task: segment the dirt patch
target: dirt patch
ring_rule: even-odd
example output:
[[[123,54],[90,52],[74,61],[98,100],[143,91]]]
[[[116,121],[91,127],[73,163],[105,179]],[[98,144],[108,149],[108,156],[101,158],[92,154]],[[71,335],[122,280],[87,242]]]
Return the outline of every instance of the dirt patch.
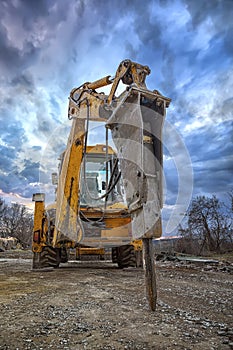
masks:
[[[157,262],[158,298],[158,306],[156,312],[149,312],[144,290],[144,274],[142,269],[129,269],[121,270],[109,262],[71,262],[64,264],[58,269],[48,269],[44,271],[31,271],[30,253],[25,253],[21,255],[8,255],[0,253],[1,279],[0,304],[1,309],[0,332],[0,349],[18,350],[33,349],[133,349],[194,349],[198,350],[215,349],[221,350],[233,349],[232,313],[233,299],[232,295],[233,277],[230,273],[222,271],[205,271],[203,267],[193,268],[192,265],[170,262]]]

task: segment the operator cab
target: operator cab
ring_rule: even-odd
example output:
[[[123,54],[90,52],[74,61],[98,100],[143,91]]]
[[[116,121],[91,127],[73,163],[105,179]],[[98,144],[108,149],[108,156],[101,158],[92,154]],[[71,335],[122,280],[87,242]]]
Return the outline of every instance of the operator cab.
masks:
[[[88,146],[86,155],[84,157],[82,164],[80,192],[80,207],[99,207],[118,202],[124,203],[123,194],[123,188],[120,177],[120,174],[117,157],[113,149],[109,146],[106,152],[106,145],[98,145],[94,146]]]

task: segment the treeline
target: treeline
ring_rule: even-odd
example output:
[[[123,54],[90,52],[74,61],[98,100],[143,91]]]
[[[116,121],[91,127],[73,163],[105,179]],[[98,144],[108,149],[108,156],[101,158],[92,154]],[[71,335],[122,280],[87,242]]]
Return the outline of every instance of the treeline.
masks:
[[[17,203],[7,204],[4,200],[0,198],[0,237],[4,238],[8,237],[12,237],[16,238],[18,242],[23,248],[27,248],[31,246],[33,227],[33,216],[32,212],[30,212],[26,206]]]
[[[214,195],[212,197],[202,196],[198,196],[192,200],[186,215],[186,220],[185,224],[181,225],[178,230],[181,237],[177,242],[176,250],[186,253],[201,255],[208,253],[214,253],[212,252],[221,253],[227,252],[233,250],[233,191],[227,194],[225,202],[221,201]]]
[[[185,253],[200,255],[213,252],[220,253],[233,250],[233,190],[226,196],[227,200],[225,202],[221,201],[214,195],[212,197],[202,196],[198,196],[191,201],[189,208],[186,214],[186,219],[184,224],[180,225],[178,230],[180,238],[176,244],[175,250]],[[33,213],[28,210],[26,206],[17,203],[7,204],[0,197],[0,238],[12,237],[16,238],[20,245],[24,248],[30,247],[32,242],[33,222]]]

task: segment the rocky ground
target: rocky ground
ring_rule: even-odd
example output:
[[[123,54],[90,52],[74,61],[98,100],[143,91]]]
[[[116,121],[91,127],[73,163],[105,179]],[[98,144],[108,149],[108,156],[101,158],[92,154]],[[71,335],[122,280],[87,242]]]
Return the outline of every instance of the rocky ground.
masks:
[[[233,349],[233,319],[232,315],[233,299],[233,285],[232,264],[221,263],[217,268],[209,264],[190,263],[183,261],[157,261],[158,303],[156,312],[149,312],[144,290],[144,274],[142,269],[119,269],[113,264],[109,262],[71,262],[64,264],[58,269],[48,269],[44,271],[31,271],[30,252],[16,252],[0,252],[1,277],[0,302],[1,311],[0,316],[0,349],[18,350],[35,349],[65,349],[69,350],[90,349],[153,349],[160,350],[175,349],[222,350]]]

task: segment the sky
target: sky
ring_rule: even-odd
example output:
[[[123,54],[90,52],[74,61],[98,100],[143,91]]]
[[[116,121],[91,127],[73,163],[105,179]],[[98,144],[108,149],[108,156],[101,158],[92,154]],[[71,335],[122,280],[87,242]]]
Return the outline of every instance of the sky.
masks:
[[[9,201],[16,201],[31,205],[32,193],[40,191],[48,193],[49,200],[53,195],[50,172],[56,171],[58,156],[65,147],[70,124],[67,118],[68,97],[72,88],[79,86],[84,82],[96,80],[107,75],[114,75],[119,63],[126,58],[150,67],[151,73],[147,79],[147,87],[152,90],[156,89],[173,100],[167,111],[166,122],[164,129],[164,181],[165,187],[164,212],[167,222],[175,207],[177,216],[182,215],[192,196],[203,195],[211,196],[215,194],[223,200],[227,192],[233,188],[233,129],[233,20],[233,0],[213,0],[209,1],[195,0],[68,0],[0,0],[0,196]],[[93,132],[93,142],[97,133]],[[168,233],[172,230],[166,227]]]

